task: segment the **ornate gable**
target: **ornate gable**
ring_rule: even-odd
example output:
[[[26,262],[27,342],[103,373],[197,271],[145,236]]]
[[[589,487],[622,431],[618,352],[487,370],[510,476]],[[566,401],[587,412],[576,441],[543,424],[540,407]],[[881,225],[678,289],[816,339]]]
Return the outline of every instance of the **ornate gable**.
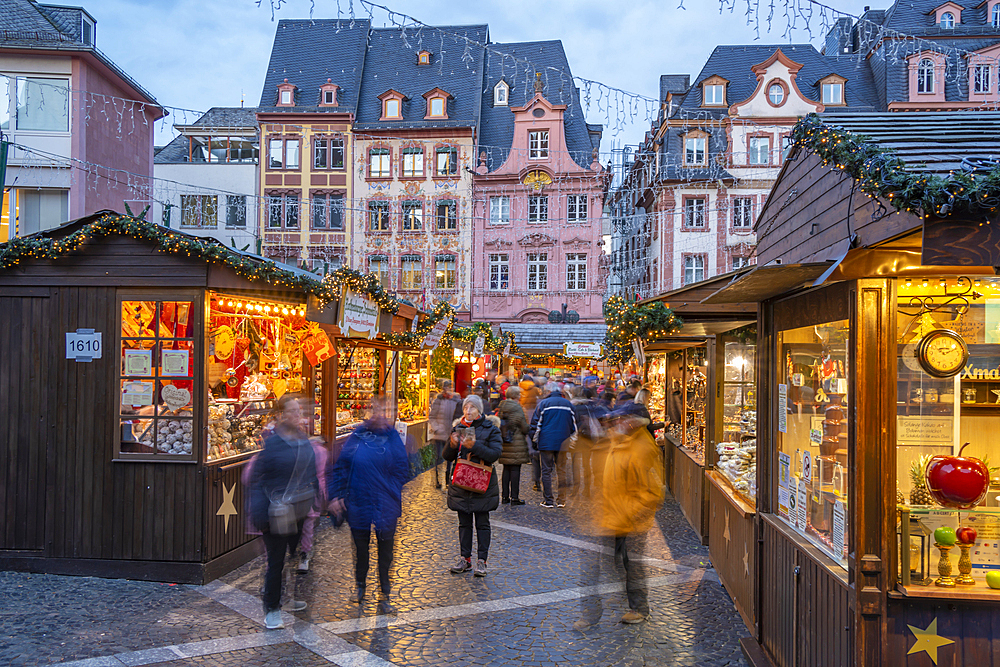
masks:
[[[825,108],[823,104],[809,99],[798,88],[796,78],[803,65],[785,56],[781,49],[777,49],[769,59],[751,68],[757,77],[757,86],[753,93],[746,99],[731,106],[729,112],[731,116],[756,117],[789,117],[794,118],[815,112],[820,114]]]

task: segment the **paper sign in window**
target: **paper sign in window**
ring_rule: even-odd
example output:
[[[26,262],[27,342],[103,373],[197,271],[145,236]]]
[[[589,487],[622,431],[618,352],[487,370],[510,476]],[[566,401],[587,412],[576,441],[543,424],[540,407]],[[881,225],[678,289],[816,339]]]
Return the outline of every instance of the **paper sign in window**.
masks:
[[[152,405],[153,401],[154,386],[153,382],[141,382],[125,382],[123,388],[122,400],[121,402],[123,406],[131,406],[136,407]]]
[[[180,376],[185,377],[189,376],[188,369],[189,350],[183,349],[181,350],[163,350],[161,353],[161,376]]]
[[[152,374],[152,350],[130,349],[124,350],[124,375],[129,376],[148,376]]]

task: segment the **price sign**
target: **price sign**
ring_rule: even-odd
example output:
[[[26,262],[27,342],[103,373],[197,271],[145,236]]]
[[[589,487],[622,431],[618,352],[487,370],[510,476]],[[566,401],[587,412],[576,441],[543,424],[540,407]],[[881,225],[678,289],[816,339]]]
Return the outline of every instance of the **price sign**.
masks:
[[[79,362],[89,362],[103,357],[102,332],[97,332],[93,329],[78,329],[74,332],[66,332],[66,359],[73,359]]]

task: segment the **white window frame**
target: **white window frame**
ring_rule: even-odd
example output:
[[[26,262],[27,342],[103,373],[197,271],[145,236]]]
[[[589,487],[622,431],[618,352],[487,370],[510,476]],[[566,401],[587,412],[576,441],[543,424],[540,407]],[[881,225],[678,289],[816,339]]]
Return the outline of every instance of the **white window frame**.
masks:
[[[822,92],[823,104],[830,105],[843,105],[843,83],[838,82],[822,83]]]
[[[446,115],[446,103],[444,97],[431,97],[428,102],[428,116],[435,118],[444,118]]]
[[[528,132],[529,159],[547,159],[549,156],[549,131],[545,129],[543,130],[532,130]]]
[[[435,289],[444,290],[453,290],[457,288],[457,258],[453,255],[439,255],[435,257]]]
[[[456,200],[447,199],[443,200],[439,200],[435,202],[435,228],[439,231],[451,232],[458,230],[457,216],[458,204]],[[448,213],[449,208],[451,212],[450,216]]]
[[[548,195],[529,195],[528,200],[528,224],[545,224],[549,221],[548,210]]]
[[[270,193],[265,195],[265,204],[266,228],[271,229],[300,229],[300,204],[298,195],[293,193]],[[278,225],[273,224],[273,214],[277,210],[280,224]],[[294,223],[289,221],[294,216]]]
[[[548,289],[547,284],[547,253],[529,253],[527,256],[527,291],[545,291]]]
[[[571,194],[567,196],[567,221],[571,223],[583,223],[587,222],[589,214],[588,207],[589,196],[585,194]]]
[[[247,195],[226,195],[225,226],[228,229],[245,229],[247,222]],[[235,218],[235,222],[231,222],[231,216]]]
[[[707,158],[707,137],[703,136],[690,136],[685,138],[685,148],[684,159],[685,165],[694,166],[705,166]]]
[[[954,29],[956,21],[953,12],[944,12],[941,16],[940,27],[944,29]]]
[[[1000,3],[998,3],[993,5],[992,9],[991,18],[991,25],[995,28],[1000,29]]]
[[[707,228],[707,199],[696,197],[688,197],[683,200],[684,210],[684,229],[703,229]]]
[[[384,118],[390,120],[401,118],[401,100],[395,98],[385,99],[384,106]]]
[[[377,276],[380,284],[385,289],[391,289],[390,278],[391,273],[390,269],[388,256],[384,255],[370,255],[368,258],[368,272]]]
[[[71,87],[70,79],[65,77],[25,76],[11,76],[0,83],[4,88],[9,107],[3,110],[5,116],[9,115],[7,126],[3,129],[9,133],[11,129],[21,132],[52,135],[70,133],[72,126],[72,107],[70,103]],[[64,113],[65,127],[54,129],[22,126],[20,109],[24,108],[31,109],[36,94],[39,98],[36,106],[39,112],[50,106],[65,105]],[[26,120],[29,114],[24,114]],[[65,97],[59,99],[60,94]]]
[[[745,256],[734,255],[731,259],[732,266],[732,270],[737,270],[749,266],[749,258]]]
[[[495,226],[502,225],[510,225],[511,200],[510,196],[502,195],[497,196],[491,196],[489,199],[489,218],[490,224]]]
[[[752,230],[754,214],[754,199],[751,197],[733,197],[733,228],[737,230]]]
[[[711,84],[705,86],[705,105],[717,106],[721,106],[725,104],[725,84]]]
[[[684,276],[684,285],[689,285],[704,280],[705,276],[705,257],[702,255],[688,255],[684,257],[684,264],[683,268]]]
[[[369,178],[391,178],[391,150],[383,147],[371,147],[368,152],[368,174]]]
[[[509,87],[506,82],[501,80],[494,86],[494,106],[508,106],[509,102]]]
[[[986,64],[976,64],[974,67],[974,88],[973,92],[977,94],[987,94],[992,92],[992,65]]]
[[[772,138],[767,136],[752,136],[747,138],[747,164],[753,166],[767,166],[771,164],[770,155]]]
[[[571,253],[567,255],[566,277],[567,275],[567,291],[582,291],[586,290],[587,276],[587,255],[584,253]]]
[[[404,200],[401,205],[402,215],[401,227],[402,231],[422,231],[424,222],[423,200]],[[417,214],[413,216],[407,215],[413,213]]]
[[[768,87],[767,96],[771,103],[775,106],[780,106],[785,100],[785,89],[780,84],[775,82]]]
[[[932,94],[935,92],[935,64],[933,60],[929,58],[922,58],[919,62],[917,68],[917,93]]]
[[[440,146],[435,151],[435,175],[439,177],[453,177],[457,175],[459,157],[458,148],[454,146]]]
[[[424,149],[419,147],[407,146],[402,149],[402,178],[421,178],[425,176],[424,165]]]
[[[391,231],[391,201],[378,199],[380,200],[372,200],[368,202],[368,221],[367,230],[370,232],[387,232]]]
[[[406,290],[418,290],[423,288],[423,257],[419,255],[403,255],[401,258],[401,289]]]
[[[218,228],[218,195],[194,194],[181,194],[181,228],[214,229]]]
[[[493,292],[509,290],[510,268],[508,253],[489,253],[489,273],[488,290]]]

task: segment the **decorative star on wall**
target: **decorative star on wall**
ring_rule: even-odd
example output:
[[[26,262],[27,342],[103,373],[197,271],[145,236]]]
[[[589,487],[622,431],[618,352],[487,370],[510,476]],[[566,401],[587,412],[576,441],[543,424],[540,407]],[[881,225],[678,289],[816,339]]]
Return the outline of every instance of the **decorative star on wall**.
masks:
[[[937,658],[938,648],[949,644],[953,644],[954,641],[941,637],[937,632],[937,618],[935,618],[925,630],[911,625],[907,626],[915,636],[916,641],[907,654],[911,654],[926,651],[935,666],[938,662]]]
[[[228,533],[228,525],[230,517],[238,515],[238,512],[233,502],[236,483],[231,488],[227,488],[223,482],[224,494],[224,499],[222,504],[217,512],[217,516],[224,516],[224,532]]]
[[[745,572],[745,577],[749,577],[749,554],[746,545],[744,545],[744,550],[743,561]]]
[[[725,515],[725,525],[723,533],[723,537],[726,541],[727,547],[727,551],[731,537],[729,525],[729,513],[727,508]]]

